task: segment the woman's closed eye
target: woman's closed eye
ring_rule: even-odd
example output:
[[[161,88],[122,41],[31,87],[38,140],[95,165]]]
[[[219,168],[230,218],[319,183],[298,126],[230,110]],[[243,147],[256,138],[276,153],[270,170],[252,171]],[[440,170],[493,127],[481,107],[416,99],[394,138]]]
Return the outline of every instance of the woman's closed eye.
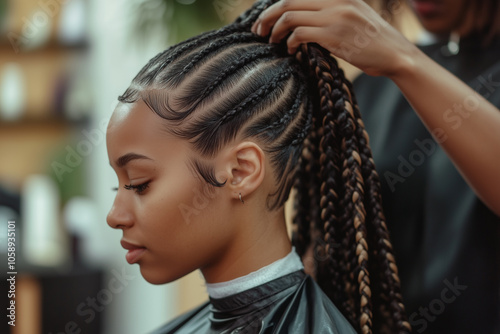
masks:
[[[150,181],[148,181],[141,184],[135,185],[129,184],[131,185],[124,185],[124,188],[127,190],[134,190],[137,194],[141,194],[149,187]]]

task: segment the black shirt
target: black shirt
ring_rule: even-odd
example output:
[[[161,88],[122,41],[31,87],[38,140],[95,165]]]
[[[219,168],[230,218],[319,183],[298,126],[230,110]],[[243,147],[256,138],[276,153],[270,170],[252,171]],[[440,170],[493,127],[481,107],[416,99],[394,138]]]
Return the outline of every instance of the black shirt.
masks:
[[[176,333],[180,334],[235,333],[259,333],[263,334],[278,333],[342,334],[355,334],[354,330],[345,318],[322,291],[313,279],[300,270],[276,279],[256,287],[224,298],[216,299],[210,298],[210,301],[187,313],[178,317],[151,334],[165,334]]]
[[[393,82],[387,78],[362,75],[354,83],[355,92],[368,133],[377,169],[381,179],[383,204],[400,274],[403,296],[414,333],[478,333],[483,334],[500,333],[500,218],[485,206],[470,188],[446,154],[434,139]],[[427,55],[457,76],[498,108],[500,104],[500,39],[487,48],[478,47],[478,39],[472,37],[461,42],[459,55],[447,56],[442,52],[443,42],[421,48]],[[473,117],[473,100],[464,96],[464,100],[447,110],[443,110],[443,117],[456,128],[469,117]]]

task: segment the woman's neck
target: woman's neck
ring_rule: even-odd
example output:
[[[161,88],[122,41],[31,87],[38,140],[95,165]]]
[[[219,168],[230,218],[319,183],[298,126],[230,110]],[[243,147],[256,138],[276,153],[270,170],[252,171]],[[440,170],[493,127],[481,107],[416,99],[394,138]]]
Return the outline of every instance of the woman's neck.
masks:
[[[216,283],[228,281],[236,278],[241,277],[258,270],[288,255],[292,249],[290,240],[288,235],[283,211],[269,212],[262,213],[262,210],[252,210],[250,206],[243,208],[246,212],[241,212],[235,216],[242,218],[234,222],[239,228],[239,232],[227,249],[221,250],[221,254],[217,262],[200,269],[207,283]]]

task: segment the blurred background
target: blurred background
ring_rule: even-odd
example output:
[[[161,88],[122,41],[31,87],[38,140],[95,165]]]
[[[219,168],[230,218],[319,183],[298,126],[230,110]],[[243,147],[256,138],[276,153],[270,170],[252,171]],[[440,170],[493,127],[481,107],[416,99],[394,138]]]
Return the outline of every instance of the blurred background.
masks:
[[[203,302],[208,297],[198,271],[169,285],[153,286],[143,280],[136,265],[130,267],[125,260],[125,251],[118,245],[122,234],[106,225],[106,215],[112,203],[117,179],[108,162],[105,144],[106,125],[120,95],[128,86],[133,77],[148,60],[171,44],[230,22],[252,4],[253,0],[105,0],[0,0],[0,266],[1,308],[6,314],[0,322],[0,333],[32,334],[89,333],[147,333],[179,314]],[[411,39],[419,32],[415,21],[405,10],[397,10],[395,22]],[[344,65],[351,79],[357,74],[357,70]],[[15,300],[15,319],[10,315],[11,300]],[[15,254],[9,243],[8,234],[15,239]],[[7,323],[15,320],[15,328]],[[15,291],[11,284],[15,276]],[[15,292],[15,299],[8,296]]]

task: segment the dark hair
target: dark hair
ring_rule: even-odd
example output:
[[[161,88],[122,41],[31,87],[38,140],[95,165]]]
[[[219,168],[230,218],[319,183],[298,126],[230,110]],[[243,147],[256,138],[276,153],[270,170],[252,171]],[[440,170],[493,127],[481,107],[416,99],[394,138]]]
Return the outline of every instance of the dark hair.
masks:
[[[494,38],[500,35],[500,2],[497,0],[468,0],[471,7],[470,11],[473,11],[475,20],[472,33],[478,33],[482,35],[481,41],[483,46],[488,46],[492,42]]]
[[[349,83],[335,61],[326,50],[315,44],[304,46],[293,56],[288,55],[284,44],[269,44],[266,39],[250,32],[250,27],[259,15],[272,1],[260,1],[233,23],[216,31],[208,32],[176,45],[155,56],[139,73],[119,101],[129,104],[142,99],[152,111],[165,120],[165,130],[189,141],[201,157],[191,161],[192,168],[207,182],[216,187],[224,187],[224,180],[217,180],[210,161],[222,147],[237,136],[256,140],[271,159],[277,188],[268,198],[268,210],[282,208],[293,186],[296,190],[293,243],[302,257],[311,246],[315,249],[316,278],[320,286],[357,330],[363,333],[407,333],[411,331],[403,307],[397,270],[381,205],[380,186],[368,142],[368,138]]]
[[[463,11],[465,12],[473,12],[474,21],[472,24],[470,33],[476,35],[480,35],[479,41],[483,47],[487,47],[494,39],[500,35],[500,1],[496,0],[468,0],[467,6],[470,6]],[[378,0],[377,4],[388,10],[387,13],[392,15],[394,11],[390,9],[398,8],[402,0]],[[370,4],[373,4],[373,1],[364,0]]]

